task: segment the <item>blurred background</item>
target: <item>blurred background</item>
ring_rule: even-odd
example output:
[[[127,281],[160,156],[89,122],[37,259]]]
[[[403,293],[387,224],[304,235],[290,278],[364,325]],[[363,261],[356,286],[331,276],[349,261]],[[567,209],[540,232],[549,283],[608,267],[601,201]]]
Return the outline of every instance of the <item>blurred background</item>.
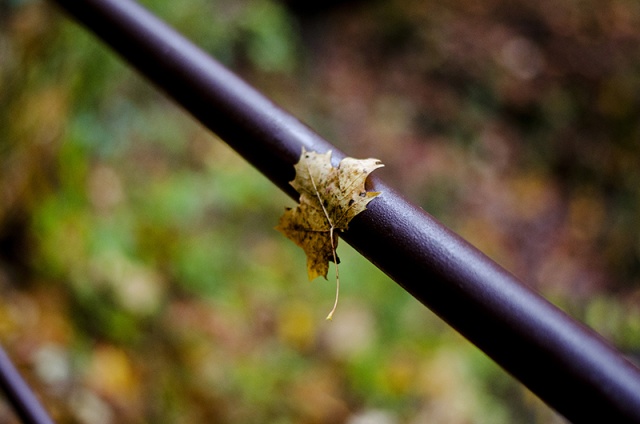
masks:
[[[342,297],[333,323],[323,320],[333,304],[334,279],[307,282],[304,252],[273,229],[284,207],[295,203],[119,60],[99,42],[45,1],[0,0],[0,341],[58,423],[347,423],[351,424],[448,423],[559,423],[563,420],[344,243],[340,243]],[[580,321],[586,322],[632,358],[640,354],[640,3],[635,0],[526,1],[520,0],[399,1],[145,0],[143,4],[351,156],[380,158],[387,166],[377,174]],[[0,422],[17,422],[8,405],[0,398]]]

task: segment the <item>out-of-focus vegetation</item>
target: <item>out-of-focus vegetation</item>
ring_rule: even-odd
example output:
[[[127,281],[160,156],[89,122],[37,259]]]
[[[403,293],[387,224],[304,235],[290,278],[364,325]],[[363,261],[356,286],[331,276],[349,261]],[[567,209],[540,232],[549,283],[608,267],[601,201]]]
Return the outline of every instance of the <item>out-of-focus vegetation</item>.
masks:
[[[323,321],[333,299],[333,281],[307,283],[304,253],[273,229],[284,206],[294,203],[132,71],[100,43],[43,1],[0,0],[0,340],[58,422],[99,423],[133,422],[408,423],[550,423],[560,421],[550,410],[342,242],[342,300],[333,323]],[[356,1],[303,13],[272,0],[149,0],[142,3],[354,157],[378,157],[387,165],[379,175],[576,317],[588,323],[631,356],[640,352],[640,4],[635,0],[589,1]],[[6,402],[0,404],[0,422],[15,421]]]

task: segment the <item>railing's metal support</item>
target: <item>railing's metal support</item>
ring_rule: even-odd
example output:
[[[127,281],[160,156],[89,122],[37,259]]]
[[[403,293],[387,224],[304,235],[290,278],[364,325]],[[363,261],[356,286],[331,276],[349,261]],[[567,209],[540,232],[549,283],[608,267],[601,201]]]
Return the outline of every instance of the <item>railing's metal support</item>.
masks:
[[[374,189],[383,193],[370,204],[369,209],[354,219],[344,238],[356,249],[560,413],[574,422],[640,422],[640,371],[596,334],[567,316],[429,215],[403,198],[379,179],[373,177]],[[294,177],[294,167],[302,148],[323,152],[332,148],[334,161],[339,161],[345,155],[274,104],[140,6],[129,0],[53,0],[97,35],[149,79],[229,144],[277,185],[295,199],[297,195],[288,183]]]
[[[0,346],[0,388],[5,394],[7,399],[22,422],[30,424],[54,424],[45,410],[29,387],[10,360],[4,349]]]

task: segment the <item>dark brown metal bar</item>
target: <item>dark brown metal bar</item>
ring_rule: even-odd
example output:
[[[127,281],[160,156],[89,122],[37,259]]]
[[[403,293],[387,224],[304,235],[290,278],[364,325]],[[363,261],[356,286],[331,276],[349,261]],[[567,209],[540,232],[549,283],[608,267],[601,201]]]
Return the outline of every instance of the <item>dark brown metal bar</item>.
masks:
[[[574,422],[640,422],[640,371],[594,332],[570,318],[421,209],[413,205],[377,178],[373,178],[374,189],[384,193],[369,205],[369,209],[355,218],[344,239],[421,302],[432,310],[560,413]],[[293,164],[297,161],[302,148],[323,152],[330,149],[334,151],[334,160],[338,161],[345,155],[289,114],[285,112],[140,6],[129,0],[53,0],[105,42],[150,80],[231,146],[282,189],[295,199],[297,195],[288,183],[294,176]]]
[[[33,424],[52,424],[53,422],[34,394],[19,373],[2,347],[0,347],[0,388],[5,394],[9,402],[13,407],[16,414],[24,423]]]

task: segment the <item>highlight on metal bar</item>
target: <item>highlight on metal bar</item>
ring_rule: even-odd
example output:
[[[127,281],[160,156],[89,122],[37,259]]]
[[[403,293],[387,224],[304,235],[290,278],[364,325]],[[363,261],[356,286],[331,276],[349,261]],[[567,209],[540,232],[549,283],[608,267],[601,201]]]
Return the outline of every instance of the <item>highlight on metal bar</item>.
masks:
[[[13,364],[3,348],[0,346],[0,388],[5,394],[8,401],[22,422],[30,424],[52,424],[53,422],[46,411]]]

